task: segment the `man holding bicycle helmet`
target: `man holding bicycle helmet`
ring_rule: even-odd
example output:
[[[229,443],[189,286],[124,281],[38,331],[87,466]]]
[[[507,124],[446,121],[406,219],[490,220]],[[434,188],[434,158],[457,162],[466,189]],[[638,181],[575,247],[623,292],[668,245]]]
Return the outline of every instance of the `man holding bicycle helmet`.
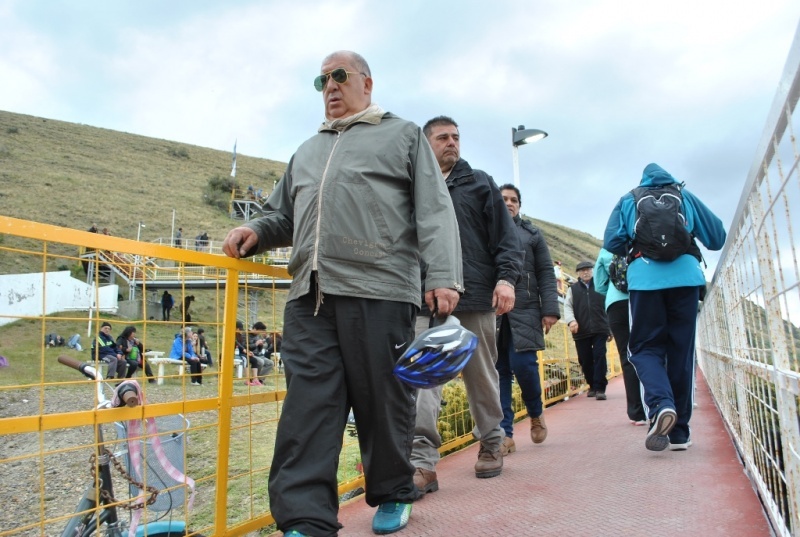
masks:
[[[457,217],[462,251],[465,291],[455,310],[461,325],[479,338],[473,355],[462,372],[471,414],[475,422],[474,435],[482,442],[474,469],[477,478],[495,477],[501,473],[503,464],[501,449],[504,433],[500,425],[503,415],[500,403],[498,373],[495,367],[497,352],[495,343],[496,315],[502,315],[514,308],[515,288],[522,266],[521,247],[513,224],[494,179],[481,170],[473,169],[460,155],[460,136],[457,124],[450,117],[440,116],[428,121],[422,130],[432,146],[440,168],[440,180],[447,186]],[[435,467],[439,460],[440,435],[437,427],[442,395],[442,386],[419,390],[417,397],[417,414],[411,462],[415,466],[414,483],[423,494],[439,490]],[[430,311],[423,311],[417,321],[417,332],[427,329]]]

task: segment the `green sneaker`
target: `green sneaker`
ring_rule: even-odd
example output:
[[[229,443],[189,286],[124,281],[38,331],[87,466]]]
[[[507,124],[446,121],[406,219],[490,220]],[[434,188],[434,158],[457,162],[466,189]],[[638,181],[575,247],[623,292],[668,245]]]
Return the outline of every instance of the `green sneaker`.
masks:
[[[412,503],[389,502],[380,505],[373,519],[372,529],[375,534],[389,534],[405,528],[408,522],[412,508]]]
[[[290,530],[289,532],[283,533],[284,537],[308,537],[307,535],[300,532],[296,530]]]

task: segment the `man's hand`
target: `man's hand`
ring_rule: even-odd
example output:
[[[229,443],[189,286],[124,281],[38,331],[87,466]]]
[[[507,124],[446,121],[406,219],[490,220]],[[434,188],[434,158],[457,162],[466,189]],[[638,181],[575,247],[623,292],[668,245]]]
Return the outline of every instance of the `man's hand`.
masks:
[[[579,329],[579,325],[577,321],[572,321],[568,326],[572,334],[576,334],[577,333]]]
[[[515,290],[513,286],[502,284],[497,284],[493,292],[492,307],[495,308],[497,317],[506,313],[507,313],[513,309],[515,302]]]
[[[230,257],[237,259],[243,258],[248,251],[257,246],[258,242],[258,237],[254,230],[247,227],[242,226],[230,230],[223,242],[222,248],[224,253]]]
[[[459,300],[460,296],[458,292],[453,289],[445,288],[438,288],[430,291],[426,291],[425,296],[425,302],[431,312],[438,311],[437,315],[443,317],[451,314],[454,310]]]
[[[548,334],[552,326],[556,324],[559,319],[555,316],[542,316],[542,324],[545,334]]]

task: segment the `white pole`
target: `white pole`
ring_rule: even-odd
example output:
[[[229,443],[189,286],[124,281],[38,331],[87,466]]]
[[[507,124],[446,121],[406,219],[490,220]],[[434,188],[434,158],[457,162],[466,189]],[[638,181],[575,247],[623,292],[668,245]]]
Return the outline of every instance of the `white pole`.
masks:
[[[514,184],[519,190],[520,186],[520,174],[519,170],[518,147],[512,144],[513,171]]]

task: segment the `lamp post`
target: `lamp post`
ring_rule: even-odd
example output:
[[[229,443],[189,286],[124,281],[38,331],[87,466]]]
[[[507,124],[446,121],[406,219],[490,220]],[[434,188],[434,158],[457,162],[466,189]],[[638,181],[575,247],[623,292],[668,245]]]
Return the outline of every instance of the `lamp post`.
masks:
[[[512,127],[512,150],[514,174],[514,184],[518,189],[520,186],[520,179],[518,153],[518,147],[524,145],[536,142],[543,139],[548,136],[547,132],[537,129],[525,129],[524,125],[520,125],[517,129]]]
[[[129,293],[129,300],[135,300],[135,295],[136,291],[135,286],[135,279],[141,275],[139,266],[140,260],[140,256],[137,252],[134,257],[134,262],[133,277],[130,282]],[[141,241],[140,240],[142,227],[143,228],[147,226],[140,220],[137,227],[137,242]]]

